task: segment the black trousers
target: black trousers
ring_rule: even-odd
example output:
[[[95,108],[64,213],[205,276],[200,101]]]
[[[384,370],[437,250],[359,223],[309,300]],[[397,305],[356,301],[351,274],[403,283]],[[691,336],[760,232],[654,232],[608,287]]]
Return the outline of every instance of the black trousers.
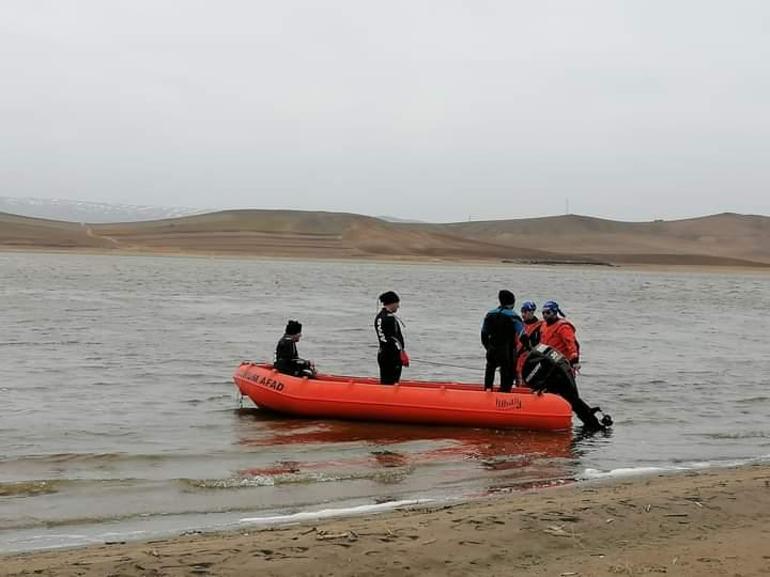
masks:
[[[590,406],[580,398],[577,386],[568,364],[565,363],[559,369],[552,372],[544,390],[557,394],[561,396],[570,403],[572,409],[585,426],[591,429],[602,429],[603,427]]]
[[[486,354],[486,362],[484,384],[485,390],[492,390],[496,371],[499,366],[500,372],[500,392],[510,392],[513,385],[515,373],[515,364],[516,360],[511,351],[489,348]]]
[[[388,385],[399,383],[402,371],[402,365],[399,351],[379,350],[377,357],[380,373],[380,383]]]

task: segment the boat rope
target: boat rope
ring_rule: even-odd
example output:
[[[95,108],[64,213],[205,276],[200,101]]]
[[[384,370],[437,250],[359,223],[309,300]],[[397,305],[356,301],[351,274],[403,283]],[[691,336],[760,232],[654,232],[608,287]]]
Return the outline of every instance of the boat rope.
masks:
[[[424,359],[418,358],[412,358],[413,361],[425,364],[444,367],[448,367],[461,369],[468,370],[479,371],[482,369],[479,367],[472,367],[443,362],[428,361]]]

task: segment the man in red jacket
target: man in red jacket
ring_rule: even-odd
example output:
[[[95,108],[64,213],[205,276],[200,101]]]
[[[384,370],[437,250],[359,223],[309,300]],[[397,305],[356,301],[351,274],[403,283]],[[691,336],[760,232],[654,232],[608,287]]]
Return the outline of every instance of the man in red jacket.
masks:
[[[529,385],[537,390],[544,390],[558,394],[567,400],[588,430],[605,430],[613,424],[611,416],[605,413],[600,422],[595,415],[602,410],[598,407],[590,407],[580,398],[575,380],[575,375],[579,369],[580,347],[575,335],[575,328],[555,301],[547,301],[542,308],[543,323],[540,329],[540,344],[529,355],[523,371]],[[553,369],[542,371],[539,365],[549,359],[558,370]],[[558,352],[561,359],[554,359],[547,347]],[[543,375],[538,383],[537,376],[538,370]],[[540,347],[546,347],[543,351]]]
[[[572,323],[566,319],[557,302],[550,300],[544,303],[542,310],[543,324],[540,328],[540,342],[557,350],[567,359],[574,372],[579,371],[579,344],[575,336],[576,329]]]

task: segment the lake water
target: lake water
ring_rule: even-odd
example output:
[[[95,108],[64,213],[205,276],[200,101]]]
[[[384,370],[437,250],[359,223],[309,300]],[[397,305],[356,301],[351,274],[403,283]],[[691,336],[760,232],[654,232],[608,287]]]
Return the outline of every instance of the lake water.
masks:
[[[520,489],[626,472],[725,465],[770,459],[770,320],[770,275],[643,272],[604,268],[546,268],[480,265],[410,264],[0,253],[0,552],[109,541],[238,526],[245,518],[267,523],[305,512],[359,510],[414,500],[470,499]],[[376,340],[371,327],[380,291],[393,288],[402,295],[401,315],[413,364],[404,374],[411,378],[481,382],[484,359],[478,335],[481,320],[503,286],[513,289],[519,301],[557,299],[577,326],[584,359],[579,385],[585,399],[612,414],[616,423],[610,434],[585,437],[576,432],[543,433],[287,419],[259,411],[246,399],[241,409],[230,377],[241,360],[269,360],[289,317],[305,324],[299,352],[328,373],[376,375]]]

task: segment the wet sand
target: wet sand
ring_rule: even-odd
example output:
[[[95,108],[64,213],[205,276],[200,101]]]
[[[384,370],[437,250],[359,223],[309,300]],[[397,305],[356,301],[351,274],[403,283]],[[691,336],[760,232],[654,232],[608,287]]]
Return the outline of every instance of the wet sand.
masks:
[[[741,576],[770,575],[770,466],[755,466],[587,483],[523,492],[514,492],[473,503],[392,512],[376,516],[347,518],[262,530],[244,528],[240,533],[202,534],[141,543],[121,543],[84,548],[0,557],[0,576],[34,575],[79,576],[225,576],[258,575],[281,576],[312,575],[341,577],[354,575],[477,576],[518,575],[567,577],[616,575]]]

